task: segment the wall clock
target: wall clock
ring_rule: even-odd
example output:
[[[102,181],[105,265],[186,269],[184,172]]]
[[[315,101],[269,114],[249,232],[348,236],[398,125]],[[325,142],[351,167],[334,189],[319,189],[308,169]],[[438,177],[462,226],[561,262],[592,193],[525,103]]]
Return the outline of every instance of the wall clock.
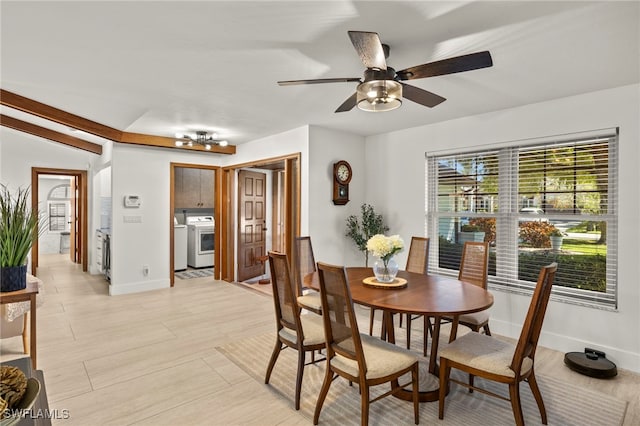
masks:
[[[345,205],[349,200],[349,183],[352,177],[352,170],[350,165],[347,161],[341,160],[333,164],[333,203],[336,205]]]

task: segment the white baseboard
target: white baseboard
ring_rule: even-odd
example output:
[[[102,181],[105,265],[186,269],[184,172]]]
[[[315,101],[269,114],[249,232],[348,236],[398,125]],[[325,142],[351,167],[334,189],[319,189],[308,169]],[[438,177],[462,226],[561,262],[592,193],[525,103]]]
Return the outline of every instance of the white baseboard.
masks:
[[[119,284],[115,284],[111,283],[109,286],[109,294],[113,296],[118,295],[128,294],[141,292],[160,289],[166,288],[170,288],[170,283],[168,279],[162,279],[164,280],[159,280],[136,282],[132,283]]]
[[[566,335],[561,335],[556,333],[546,332],[543,325],[538,345],[565,353],[570,352],[583,352],[585,347],[595,349],[606,353],[606,358],[616,364],[617,367],[638,373],[640,373],[640,354],[623,349],[592,342]],[[492,334],[500,335],[516,339],[519,337],[521,326],[502,321],[491,319],[490,324]]]

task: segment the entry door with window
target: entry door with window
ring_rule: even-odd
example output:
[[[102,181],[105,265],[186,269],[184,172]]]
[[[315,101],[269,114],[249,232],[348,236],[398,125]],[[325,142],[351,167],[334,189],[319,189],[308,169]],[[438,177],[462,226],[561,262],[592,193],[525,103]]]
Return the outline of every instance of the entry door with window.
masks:
[[[238,281],[244,281],[265,273],[264,262],[260,262],[258,258],[265,255],[266,219],[265,193],[266,189],[266,174],[252,171],[240,170],[238,177],[238,222],[239,226],[238,233]]]

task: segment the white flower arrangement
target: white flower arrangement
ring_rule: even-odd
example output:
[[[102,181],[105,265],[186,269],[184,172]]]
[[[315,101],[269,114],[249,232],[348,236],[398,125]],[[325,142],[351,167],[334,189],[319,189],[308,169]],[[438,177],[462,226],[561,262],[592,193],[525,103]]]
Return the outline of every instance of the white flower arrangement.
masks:
[[[388,237],[382,234],[376,234],[367,241],[367,250],[374,255],[382,259],[385,265],[391,257],[400,252],[404,249],[404,240],[398,235],[393,235]]]

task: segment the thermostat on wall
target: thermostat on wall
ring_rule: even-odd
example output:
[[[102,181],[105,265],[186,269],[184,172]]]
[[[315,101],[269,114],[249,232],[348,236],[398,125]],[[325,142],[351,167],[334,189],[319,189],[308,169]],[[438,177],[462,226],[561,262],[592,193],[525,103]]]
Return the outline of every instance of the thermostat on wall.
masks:
[[[137,195],[125,195],[124,198],[124,207],[129,208],[136,208],[140,207],[141,201],[139,196]]]

